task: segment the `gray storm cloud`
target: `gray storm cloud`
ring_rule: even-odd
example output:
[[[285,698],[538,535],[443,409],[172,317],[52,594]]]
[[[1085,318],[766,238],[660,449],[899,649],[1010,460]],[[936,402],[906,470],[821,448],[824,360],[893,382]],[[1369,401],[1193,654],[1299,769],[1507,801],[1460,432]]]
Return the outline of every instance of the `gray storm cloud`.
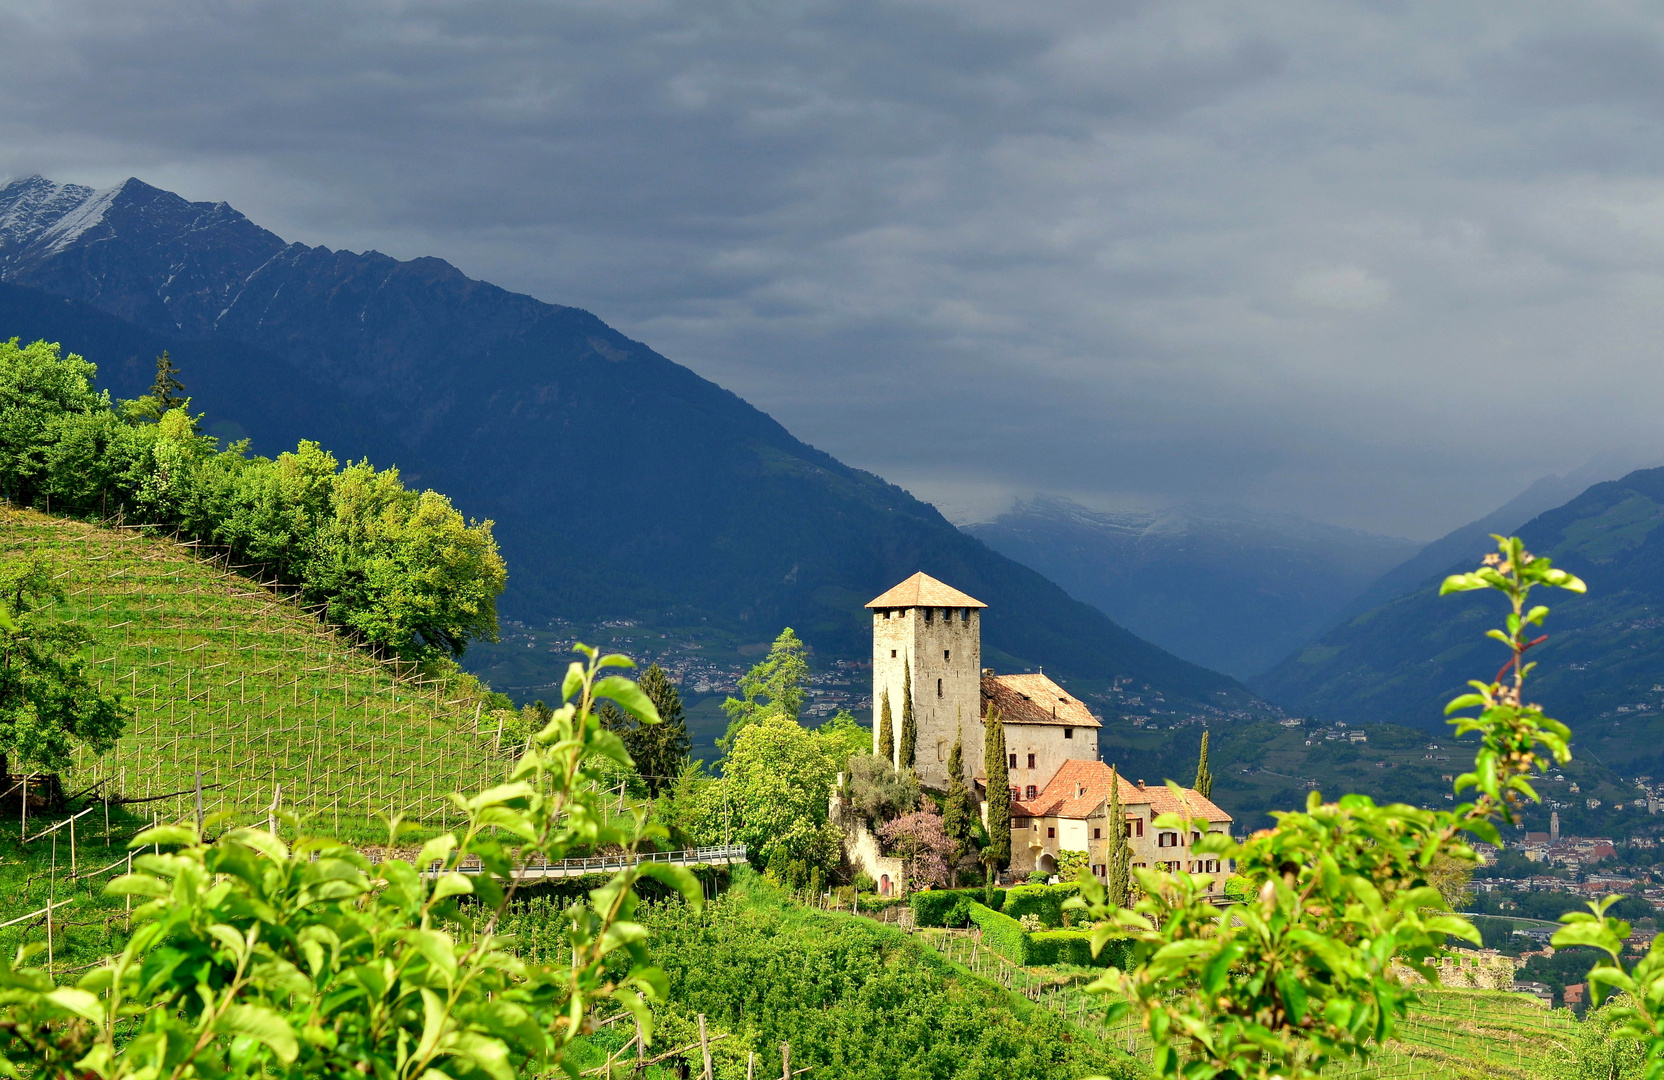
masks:
[[[1227,500],[1390,533],[1430,536],[1498,504],[1534,477],[1611,453],[1641,462],[1664,456],[1657,343],[1664,334],[1664,18],[1647,5],[1062,3],[1047,6],[961,3],[100,3],[60,0],[0,10],[0,171],[102,184],[135,175],[195,199],[224,199],[290,240],[448,258],[473,275],[595,313],[770,411],[802,437],[968,518],[998,511],[1014,492],[1055,491],[1101,506]]]

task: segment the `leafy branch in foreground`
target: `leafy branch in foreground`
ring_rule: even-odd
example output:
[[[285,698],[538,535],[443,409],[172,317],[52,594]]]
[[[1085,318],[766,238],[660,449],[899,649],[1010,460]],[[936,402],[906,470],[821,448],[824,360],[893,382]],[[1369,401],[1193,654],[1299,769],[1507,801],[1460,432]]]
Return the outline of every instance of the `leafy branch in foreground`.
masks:
[[[634,882],[644,873],[667,882],[698,907],[702,891],[688,870],[657,863],[633,865],[562,913],[563,963],[531,965],[516,958],[497,926],[516,889],[516,871],[574,850],[616,845],[630,852],[659,831],[640,814],[621,824],[609,821],[596,800],[593,766],[603,759],[629,764],[623,743],[598,723],[596,700],[607,698],[646,724],[659,721],[652,703],[635,682],[603,671],[633,664],[580,645],[588,663],[573,662],[563,684],[563,705],[533,739],[505,784],[453,802],[468,815],[465,829],[427,842],[413,864],[393,857],[376,864],[338,841],[304,836],[291,847],[268,831],[238,828],[208,843],[190,825],[163,826],[138,835],[133,845],[159,850],[134,859],[134,872],[111,883],[109,891],[147,899],[133,914],[135,929],[122,953],[66,986],[29,962],[36,945],[0,966],[0,1072],[11,1077],[155,1080],[268,1076],[403,1080],[503,1080],[560,1067],[573,1040],[592,1030],[591,1009],[606,999],[631,1012],[651,1038],[649,1002],[664,999],[666,979],[647,957],[647,931],[635,921]],[[402,822],[389,822],[390,849]]]
[[[1104,974],[1090,989],[1122,997],[1109,1008],[1113,1016],[1136,1009],[1153,1039],[1156,1072],[1189,1079],[1315,1077],[1331,1058],[1367,1055],[1387,1039],[1417,996],[1402,977],[1406,967],[1432,980],[1429,962],[1444,950],[1446,935],[1479,943],[1477,931],[1451,911],[1435,885],[1437,864],[1477,862],[1468,835],[1500,843],[1496,821],[1514,822],[1521,802],[1538,798],[1527,777],[1550,763],[1569,761],[1568,730],[1523,697],[1532,665],[1523,656],[1544,638],[1529,636],[1549,611],[1527,603],[1538,585],[1585,591],[1582,581],[1524,550],[1520,540],[1497,537],[1498,549],[1476,571],[1447,578],[1440,593],[1490,588],[1502,593],[1511,606],[1504,629],[1490,631],[1512,654],[1494,678],[1450,702],[1446,714],[1478,709],[1450,721],[1459,734],[1479,734],[1474,769],[1456,780],[1457,793],[1474,789],[1474,800],[1440,812],[1403,805],[1378,806],[1367,796],[1350,794],[1328,803],[1313,791],[1303,811],[1277,813],[1277,825],[1238,842],[1199,823],[1194,853],[1232,860],[1258,891],[1243,905],[1219,909],[1207,895],[1211,875],[1136,868],[1142,898],[1128,910],[1108,901],[1102,883],[1085,875],[1080,897],[1068,902],[1097,920],[1092,932],[1095,950],[1113,937],[1133,940],[1133,964]],[[1192,830],[1188,816],[1169,813],[1156,821],[1157,828]],[[1663,956],[1658,985],[1664,1000]]]

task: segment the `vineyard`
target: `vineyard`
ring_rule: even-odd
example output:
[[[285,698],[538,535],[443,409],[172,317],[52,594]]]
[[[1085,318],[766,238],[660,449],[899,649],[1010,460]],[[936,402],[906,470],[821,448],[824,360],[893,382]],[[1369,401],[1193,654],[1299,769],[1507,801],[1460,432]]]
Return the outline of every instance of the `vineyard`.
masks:
[[[195,815],[198,781],[205,815],[228,811],[240,822],[263,822],[276,810],[299,813],[344,838],[380,840],[387,834],[376,818],[399,813],[429,829],[455,822],[446,794],[480,789],[500,780],[506,762],[478,689],[422,677],[407,664],[380,660],[329,628],[269,584],[262,584],[190,546],[132,528],[108,528],[24,510],[4,510],[0,519],[0,559],[43,553],[54,560],[68,599],[53,610],[95,635],[88,659],[104,689],[118,691],[135,712],[133,725],[110,754],[79,756],[69,781],[79,791],[96,788],[152,815],[181,821]]]

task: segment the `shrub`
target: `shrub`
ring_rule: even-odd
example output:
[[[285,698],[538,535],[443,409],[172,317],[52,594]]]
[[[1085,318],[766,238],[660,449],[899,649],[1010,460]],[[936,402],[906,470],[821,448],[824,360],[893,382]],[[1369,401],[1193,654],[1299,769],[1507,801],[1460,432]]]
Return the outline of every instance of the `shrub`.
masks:
[[[964,925],[964,916],[957,922],[947,921],[950,912],[954,911],[961,901],[982,902],[985,894],[982,888],[973,889],[920,891],[912,894],[911,901],[915,926],[927,926]],[[1004,901],[1005,890],[995,890],[993,909],[998,910]]]
[[[1080,888],[1077,883],[1071,882],[1053,886],[1037,885],[1018,886],[1007,891],[1005,905],[999,910],[1013,918],[1020,919],[1026,915],[1036,916],[1044,927],[1055,928],[1063,925],[1063,905],[1066,900],[1079,894]]]
[[[1000,912],[996,912],[982,904],[973,902],[970,911],[971,920],[982,930],[982,944],[1009,960],[1020,965],[1028,965],[1031,940],[1018,921]]]
[[[1030,935],[1029,962],[1034,965],[1056,965],[1065,964],[1088,967],[1119,967],[1131,959],[1132,944],[1125,940],[1110,940],[1096,958],[1092,954],[1089,934],[1078,931],[1043,931]]]

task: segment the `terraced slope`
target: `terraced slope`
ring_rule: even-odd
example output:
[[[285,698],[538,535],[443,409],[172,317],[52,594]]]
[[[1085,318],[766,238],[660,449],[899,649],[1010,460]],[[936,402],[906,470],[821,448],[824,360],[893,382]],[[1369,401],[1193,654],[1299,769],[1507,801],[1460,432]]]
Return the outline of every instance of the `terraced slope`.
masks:
[[[96,635],[90,656],[104,686],[121,692],[137,712],[130,732],[109,755],[81,755],[67,783],[71,792],[97,784],[167,819],[192,816],[196,775],[201,772],[206,814],[229,810],[241,821],[263,821],[275,800],[285,809],[312,815],[344,838],[385,839],[376,817],[394,813],[437,827],[446,821],[446,793],[478,790],[500,780],[506,762],[483,715],[484,698],[476,691],[448,692],[446,684],[416,677],[357,648],[280,593],[168,539],[46,516],[32,511],[0,510],[0,559],[45,552],[59,564],[69,598],[55,609]]]

